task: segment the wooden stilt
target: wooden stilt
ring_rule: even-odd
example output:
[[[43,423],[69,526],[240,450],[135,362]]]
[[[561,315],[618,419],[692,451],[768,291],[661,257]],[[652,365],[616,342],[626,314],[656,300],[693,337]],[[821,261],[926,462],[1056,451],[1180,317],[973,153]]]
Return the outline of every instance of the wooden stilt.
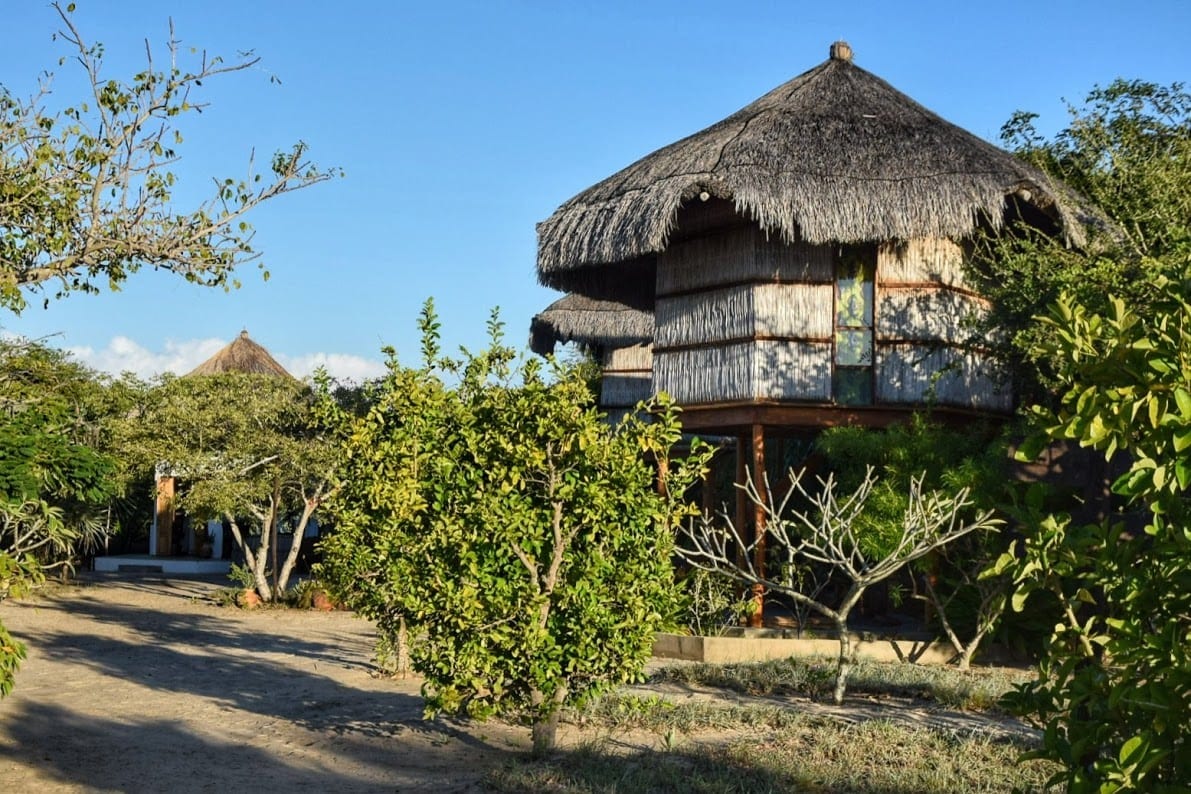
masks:
[[[172,476],[162,476],[157,479],[156,513],[154,547],[155,554],[161,556],[169,556],[173,554],[172,544],[173,540],[174,512],[175,480]]]
[[[767,499],[765,453],[764,430],[763,425],[753,424],[752,429],[752,478],[762,503]],[[763,577],[765,573],[766,541],[766,516],[763,504],[755,504],[753,513],[754,536],[755,540],[753,565],[758,575]],[[758,584],[752,587],[755,610],[750,617],[750,626],[761,627],[764,621],[763,607],[764,587]]]

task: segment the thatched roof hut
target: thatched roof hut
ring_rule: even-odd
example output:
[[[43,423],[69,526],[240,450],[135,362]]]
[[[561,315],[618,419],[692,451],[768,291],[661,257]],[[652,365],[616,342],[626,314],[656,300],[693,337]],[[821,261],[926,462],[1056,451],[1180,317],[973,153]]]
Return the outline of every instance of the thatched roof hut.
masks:
[[[552,353],[556,344],[574,342],[594,352],[608,348],[618,348],[651,343],[654,335],[654,318],[652,312],[611,301],[598,300],[572,293],[556,301],[532,319],[530,329],[530,347],[533,352],[544,356]]]
[[[696,200],[722,199],[738,215],[758,224],[768,237],[785,242],[840,243],[970,237],[982,223],[997,229],[1015,212],[1078,241],[1082,235],[1064,191],[1039,171],[947,121],[852,62],[852,51],[844,41],[832,44],[829,60],[785,83],[720,122],[649,155],[568,200],[537,228],[539,281],[551,287],[603,297],[637,300],[652,293],[655,255],[666,249],[679,225],[680,208]]]
[[[250,339],[247,330],[242,330],[238,337],[210,358],[188,373],[186,377],[205,375],[216,375],[232,372],[268,375],[292,379],[294,377],[282,367],[263,346]]]

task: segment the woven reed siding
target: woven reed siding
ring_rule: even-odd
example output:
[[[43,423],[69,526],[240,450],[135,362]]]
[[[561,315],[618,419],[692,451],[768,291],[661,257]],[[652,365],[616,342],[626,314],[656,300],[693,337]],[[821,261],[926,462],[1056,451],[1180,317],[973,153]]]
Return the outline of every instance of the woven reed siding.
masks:
[[[882,244],[879,248],[877,274],[881,283],[918,283],[929,282],[958,287],[966,287],[963,271],[963,250],[956,242],[943,238],[926,238],[903,242]]]
[[[1007,412],[1012,409],[1012,396],[1008,384],[1003,382],[1001,367],[997,362],[978,353],[946,347],[930,350],[914,345],[889,345],[878,348],[876,367],[877,402],[922,404],[932,397],[937,404]]]
[[[772,336],[798,338],[830,338],[832,331],[832,286],[828,284],[762,284],[738,286],[670,298],[659,298],[656,307],[656,342],[661,347],[709,343],[758,336]]]
[[[831,392],[831,344],[778,341],[759,341],[754,350],[754,370],[757,378],[755,392],[757,398],[789,401],[824,401],[829,399]]]
[[[650,370],[652,366],[652,347],[648,345],[632,345],[624,347],[604,349],[601,362],[604,371]]]
[[[803,243],[786,244],[766,237],[759,227],[752,226],[735,228],[674,244],[658,255],[656,290],[658,295],[756,280],[829,281],[833,276],[832,248],[828,246],[813,246]]]
[[[665,391],[680,404],[692,404],[723,401],[744,401],[752,398],[753,367],[752,342],[719,347],[657,352],[654,358],[654,387],[657,392]]]
[[[695,344],[754,336],[754,309],[753,286],[742,286],[670,298],[658,298],[655,308],[655,342],[660,347]]]
[[[774,284],[756,285],[754,295],[755,331],[758,336],[825,339],[831,337],[833,332],[834,286],[829,284]]]
[[[615,373],[605,372],[601,380],[601,390],[599,403],[601,407],[630,407],[642,400],[648,399],[652,394],[652,376],[647,373]]]
[[[666,391],[680,404],[693,404],[764,399],[799,401],[822,401],[828,399],[830,392],[830,345],[779,341],[763,341],[674,351],[661,351],[655,354],[654,387],[656,391]]]
[[[886,288],[881,290],[881,298],[877,312],[877,334],[879,339],[916,340],[958,342],[967,340],[972,334],[971,321],[987,312],[987,305],[979,298],[945,289],[917,288]]]

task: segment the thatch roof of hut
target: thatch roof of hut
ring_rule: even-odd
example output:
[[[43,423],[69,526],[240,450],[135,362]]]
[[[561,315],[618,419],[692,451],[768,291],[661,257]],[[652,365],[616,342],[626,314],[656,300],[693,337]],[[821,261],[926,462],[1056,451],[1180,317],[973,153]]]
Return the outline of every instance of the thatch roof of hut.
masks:
[[[186,377],[201,375],[215,375],[233,372],[269,375],[286,378],[293,378],[271,355],[265,348],[249,338],[247,330],[242,330],[238,337],[210,358],[188,373]]]
[[[649,155],[570,199],[538,226],[538,267],[541,283],[564,290],[580,289],[607,297],[610,292],[590,289],[594,272],[576,272],[599,265],[597,280],[639,280],[638,270],[651,264],[653,256],[666,248],[683,204],[698,198],[727,200],[739,214],[787,242],[848,243],[933,237],[964,238],[983,222],[999,229],[1010,202],[1044,213],[1076,243],[1083,239],[1063,189],[1015,157],[947,121],[852,62],[851,48],[837,41],[827,61],[785,83],[720,122]]]
[[[532,319],[530,331],[530,348],[540,355],[549,355],[558,343],[575,342],[588,347],[624,347],[635,344],[646,344],[652,342],[654,333],[654,313],[616,302],[592,299],[572,293],[556,301]]]

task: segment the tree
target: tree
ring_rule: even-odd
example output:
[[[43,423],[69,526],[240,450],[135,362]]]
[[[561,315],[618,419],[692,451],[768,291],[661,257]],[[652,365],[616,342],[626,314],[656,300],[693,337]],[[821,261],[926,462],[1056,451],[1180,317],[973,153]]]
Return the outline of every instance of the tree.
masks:
[[[987,511],[966,522],[960,517],[971,504],[966,489],[952,495],[937,491],[924,493],[921,478],[911,480],[906,507],[896,535],[880,553],[874,554],[861,529],[861,519],[877,482],[870,467],[856,491],[840,498],[834,478],[819,481],[819,487],[809,491],[803,484],[804,472],[789,471],[789,487],[779,501],[766,481],[764,497],[750,477],[741,486],[751,501],[765,512],[765,537],[747,540],[726,512],[716,520],[707,515],[688,526],[676,550],[691,565],[779,593],[831,620],[840,643],[834,697],[836,704],[842,703],[852,662],[851,642],[848,626],[849,614],[869,587],[889,578],[908,564],[968,533],[994,527],[997,523]],[[805,593],[798,572],[803,565],[826,565],[846,578],[848,586],[835,607]],[[762,571],[755,564],[754,551],[761,541],[781,560],[781,565]]]
[[[1100,451],[1111,461],[1119,450],[1127,463],[1112,487],[1130,512],[1116,513],[1097,524],[1074,526],[1066,514],[1045,515],[1034,532],[999,560],[998,569],[1011,573],[1017,587],[1012,606],[1020,610],[1043,593],[1058,600],[1063,614],[1039,664],[1040,679],[1018,692],[1012,701],[1019,711],[1034,716],[1046,727],[1042,754],[1066,765],[1065,779],[1071,791],[1174,790],[1191,778],[1191,750],[1184,732],[1191,714],[1191,540],[1187,495],[1191,480],[1191,281],[1160,278],[1153,286],[1162,297],[1141,314],[1119,299],[1111,300],[1112,314],[1103,318],[1064,297],[1047,320],[1054,332],[1047,349],[1067,387],[1056,412],[1035,409],[1045,428],[1033,447],[1022,450],[1027,459],[1048,439],[1071,439]]]
[[[827,429],[816,441],[816,450],[822,454],[826,469],[837,477],[841,488],[849,492],[862,486],[870,466],[881,472],[854,529],[867,554],[882,556],[899,535],[913,482],[918,478],[920,487],[958,492],[966,488],[972,502],[969,517],[991,509],[999,515],[1015,515],[1017,496],[1009,469],[1011,459],[1003,437],[997,439],[991,428],[969,425],[959,430],[931,422],[928,417],[917,413],[909,422],[884,429],[841,427]],[[1003,533],[978,532],[954,540],[911,566],[912,597],[930,605],[943,633],[955,650],[958,667],[967,669],[985,637],[999,625],[1007,603],[1008,581],[1004,576],[981,575],[1008,546]]]
[[[438,324],[429,304],[422,316],[424,367],[404,370],[393,356],[371,411],[351,424],[334,512],[337,534],[322,545],[323,571],[340,595],[385,626],[407,618],[420,636],[410,649],[413,668],[423,675],[428,714],[463,711],[476,718],[519,712],[532,720],[535,753],[552,748],[560,709],[638,675],[650,653],[654,633],[675,618],[679,592],[671,565],[672,533],[678,518],[690,511],[681,498],[708,459],[699,444],[690,458],[671,462],[668,454],[680,435],[674,410],[662,399],[651,421],[631,416],[613,428],[595,410],[592,395],[580,371],[530,360],[514,366],[515,353],[501,344],[499,322],[492,316],[490,349],[455,362],[438,355]],[[666,488],[658,489],[658,471],[666,471]]]
[[[1035,113],[1018,112],[1002,129],[1002,139],[1020,156],[1075,192],[1074,199],[1084,203],[1089,243],[1079,248],[1067,245],[1060,235],[1041,233],[1022,223],[1011,224],[1011,233],[987,237],[971,262],[970,273],[978,290],[993,303],[984,327],[975,330],[984,344],[1000,342],[1002,355],[1016,364],[1017,388],[1024,405],[1032,401],[1053,405],[1053,398],[1061,388],[1047,359],[1040,357],[1053,327],[1039,322],[1062,293],[1094,312],[1107,313],[1110,294],[1140,307],[1159,297],[1152,288],[1155,276],[1179,271],[1191,241],[1191,97],[1179,82],[1168,86],[1118,79],[1106,87],[1094,87],[1082,106],[1069,105],[1070,125],[1048,141],[1034,127]]]
[[[333,172],[313,166],[306,158],[305,143],[275,155],[264,179],[251,161],[245,179],[215,179],[213,196],[188,212],[171,205],[177,179],[170,167],[178,161],[182,137],[175,125],[180,116],[205,108],[196,95],[206,81],[251,67],[259,61],[250,54],[230,63],[200,52],[194,65],[186,67],[171,28],[163,64],[147,46],[147,66],[126,82],[103,75],[103,46],[88,43],[72,19],[75,4],[52,3],[64,27],[58,35],[86,76],[92,96],[55,112],[47,107],[51,75],[47,74],[34,96],[22,100],[0,85],[0,304],[19,312],[26,304],[24,289],[43,289],[46,282],[57,282],[57,297],[73,291],[96,292],[105,284],[115,290],[132,273],[145,266],[172,271],[195,283],[225,287],[236,284],[231,274],[236,266],[260,256],[252,247],[253,230],[245,218],[253,208],[275,197],[331,178]]]
[[[95,373],[69,360],[69,356],[36,343],[0,340],[0,602],[11,595],[22,595],[43,582],[48,572],[70,572],[80,555],[94,550],[106,535],[105,510],[119,491],[116,463],[103,451],[104,428],[112,409],[106,385]],[[9,692],[24,648],[0,626],[0,697]]]
[[[1118,81],[1089,95],[1087,107],[1073,110],[1071,126],[1051,142],[1030,134],[1029,117],[1015,119],[1029,156],[1088,195],[1110,222],[1097,245],[1071,252],[1041,244],[1032,251],[1032,272],[1058,274],[1046,290],[1021,303],[1024,312],[1033,310],[1018,343],[1030,360],[1047,362],[1049,389],[1030,410],[1041,431],[1020,453],[1027,460],[1052,440],[1072,440],[1102,453],[1110,476],[1113,502],[1105,501],[1102,520],[1080,525],[1065,511],[1040,512],[1027,534],[995,568],[1012,576],[1017,588],[1011,603],[1016,610],[1056,601],[1062,615],[1039,662],[1039,680],[1014,695],[1011,705],[1045,725],[1042,754],[1065,764],[1064,779],[1071,791],[1178,790],[1191,778],[1191,759],[1184,728],[1191,719],[1191,537],[1187,531],[1187,489],[1191,482],[1191,157],[1191,98],[1178,83],[1167,88],[1139,82]],[[1020,256],[1006,261],[1007,273],[1028,263]],[[1031,300],[1054,301],[1047,311]]]
[[[327,494],[333,464],[331,440],[314,411],[311,388],[290,378],[244,373],[166,378],[126,422],[122,442],[129,458],[145,469],[155,467],[180,479],[175,503],[197,520],[220,519],[227,521],[253,575],[256,591],[266,602],[281,596],[297,561],[307,526]],[[269,555],[282,522],[292,516],[293,542],[283,564],[270,575]]]

